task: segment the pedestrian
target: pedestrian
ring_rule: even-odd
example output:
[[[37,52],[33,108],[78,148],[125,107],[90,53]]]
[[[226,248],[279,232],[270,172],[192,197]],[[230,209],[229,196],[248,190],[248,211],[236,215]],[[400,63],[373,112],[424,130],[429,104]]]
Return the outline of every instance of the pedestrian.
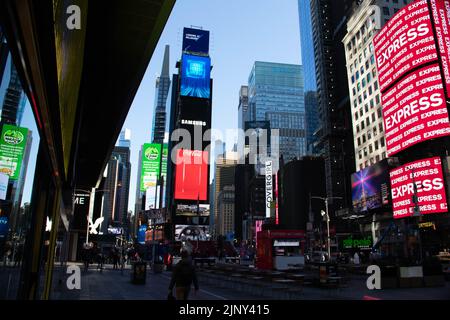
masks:
[[[189,296],[191,285],[194,284],[196,293],[199,289],[198,281],[195,268],[189,256],[189,254],[185,249],[181,253],[181,261],[177,263],[173,270],[172,275],[171,281],[169,287],[169,296],[172,295],[173,289],[176,286],[176,300],[187,300]]]

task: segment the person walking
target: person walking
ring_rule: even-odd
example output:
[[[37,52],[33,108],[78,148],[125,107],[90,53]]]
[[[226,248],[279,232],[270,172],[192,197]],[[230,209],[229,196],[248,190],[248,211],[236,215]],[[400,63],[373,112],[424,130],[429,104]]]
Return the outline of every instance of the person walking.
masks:
[[[171,281],[169,287],[169,295],[172,295],[173,289],[176,285],[176,300],[188,300],[189,295],[192,283],[194,284],[195,290],[195,294],[199,289],[198,281],[196,271],[188,252],[184,249],[181,253],[181,261],[176,264],[173,271]]]

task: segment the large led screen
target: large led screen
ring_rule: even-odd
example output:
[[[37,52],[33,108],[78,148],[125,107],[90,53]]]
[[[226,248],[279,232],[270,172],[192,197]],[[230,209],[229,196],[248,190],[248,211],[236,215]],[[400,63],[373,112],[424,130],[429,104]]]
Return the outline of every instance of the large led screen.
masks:
[[[209,57],[205,57],[183,54],[181,67],[182,71],[181,82],[181,95],[190,97],[208,99],[210,98],[211,89],[210,86],[210,73],[211,63]]]
[[[450,133],[450,126],[448,117],[447,106],[439,67],[436,63],[414,71],[391,88],[386,93],[382,95],[383,113],[385,128],[385,133],[388,155],[391,156],[414,145],[424,141],[449,135]]]
[[[422,214],[443,213],[448,211],[446,195],[441,160],[438,156],[433,158],[425,159],[409,163],[390,172],[391,187],[393,211],[393,216],[397,219],[412,216],[414,212],[414,207],[413,196],[417,196],[420,212]]]
[[[176,225],[175,228],[175,241],[197,240],[202,241],[208,241],[212,238],[211,237],[209,229],[209,226],[205,225]]]
[[[359,213],[367,212],[370,210],[377,209],[389,205],[389,167],[386,160],[378,163],[353,174],[351,178],[352,186],[352,199],[354,212]]]
[[[3,127],[0,138],[0,172],[4,173],[8,175],[10,180],[15,180],[19,179],[20,172],[26,146],[27,145],[28,129],[26,128],[17,127],[12,125],[4,124]]]
[[[207,55],[209,51],[209,31],[205,30],[196,29],[190,28],[184,28],[183,33],[183,51],[195,53],[205,54]]]
[[[438,57],[436,45],[430,18],[430,12],[428,8],[427,0],[423,0],[412,3],[401,10],[392,18],[389,21],[373,40],[378,70],[378,76],[381,92],[385,90],[403,75],[424,64],[437,60]]]
[[[177,158],[175,166],[175,194],[174,196],[176,200],[194,200],[205,201],[207,200],[208,174],[208,163],[209,155],[207,151],[202,151],[181,149],[177,151]]]

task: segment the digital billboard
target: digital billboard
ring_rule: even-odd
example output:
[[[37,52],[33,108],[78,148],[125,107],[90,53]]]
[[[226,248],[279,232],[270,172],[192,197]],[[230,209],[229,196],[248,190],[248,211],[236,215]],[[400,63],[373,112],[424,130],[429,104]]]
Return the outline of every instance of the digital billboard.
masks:
[[[415,205],[412,197],[416,195],[421,214],[443,213],[448,211],[441,159],[438,156],[409,163],[393,170],[390,173],[393,213],[395,219],[408,217],[413,215]]]
[[[384,91],[397,80],[405,74],[418,67],[427,63],[437,60],[438,56],[427,0],[421,0],[413,3],[405,7],[392,17],[379,33],[375,37],[373,43],[376,57],[380,90]]]
[[[450,0],[430,0],[431,5],[436,37],[436,41],[438,45],[439,51],[440,61],[448,98],[450,98],[450,31],[449,27],[450,15]]]
[[[387,92],[382,95],[383,115],[385,127],[385,134],[387,150],[388,155],[391,156],[414,145],[430,139],[446,136],[450,134],[450,127],[445,96],[440,71],[438,64],[433,64],[421,68],[411,73],[393,86]]]
[[[183,54],[182,58],[181,69],[181,86],[180,91],[182,96],[194,97],[195,98],[209,99],[211,92],[210,80],[211,62],[209,57],[195,56],[193,55]]]
[[[8,234],[9,226],[8,217],[4,216],[1,216],[0,219],[0,239],[5,238],[6,238]]]
[[[209,216],[210,214],[210,205],[208,204],[200,204],[198,207],[195,203],[194,205],[190,204],[178,204],[177,206],[176,213],[177,215],[186,216]]]
[[[362,213],[367,212],[370,210],[377,209],[389,205],[389,167],[387,161],[383,161],[378,163],[353,174],[351,177],[352,189],[352,197],[353,209],[355,213]]]
[[[145,234],[147,230],[147,225],[145,224],[139,226],[137,238],[138,243],[143,244],[145,244]]]
[[[6,124],[4,123],[0,139],[0,172],[8,175],[10,180],[17,180],[19,177],[25,149],[27,143],[28,129],[14,126]]]
[[[208,55],[209,51],[209,31],[205,30],[189,28],[184,28],[183,33],[183,51],[188,52]]]
[[[193,200],[205,201],[207,200],[208,178],[208,163],[209,155],[207,151],[190,150],[184,149],[178,149],[177,154],[175,168],[175,187],[174,198],[177,200]]]
[[[175,228],[175,241],[197,240],[200,241],[209,241],[211,238],[209,227],[210,226],[204,225],[176,225]]]
[[[140,188],[141,191],[144,192],[151,187],[156,187],[157,181],[159,178],[160,173],[161,151],[161,144],[144,144],[142,150],[142,157]]]

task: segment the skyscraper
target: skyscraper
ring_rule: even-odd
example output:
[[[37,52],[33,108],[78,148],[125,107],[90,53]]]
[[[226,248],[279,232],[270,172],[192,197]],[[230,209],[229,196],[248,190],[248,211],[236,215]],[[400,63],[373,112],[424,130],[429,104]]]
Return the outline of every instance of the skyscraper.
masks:
[[[120,147],[125,147],[130,148],[131,146],[131,130],[129,129],[125,129],[121,131],[119,138],[116,145]]]
[[[286,159],[291,159],[296,157],[300,157],[306,154],[306,143],[304,122],[305,110],[304,102],[303,77],[303,68],[299,65],[265,62],[256,61],[249,76],[248,85],[248,108],[250,121],[269,121],[271,129],[280,129],[280,154]],[[283,145],[290,146],[283,149]]]
[[[163,143],[165,135],[166,127],[166,104],[171,82],[169,74],[169,69],[170,49],[169,44],[165,46],[164,58],[160,77],[158,77],[156,81],[155,102],[154,120],[153,124],[152,135],[152,143]]]
[[[319,127],[319,123],[317,99],[317,87],[314,54],[314,47],[312,29],[310,4],[310,0],[298,0],[299,17],[300,27],[300,38],[302,63],[304,70],[304,88],[305,110],[306,116],[305,120],[306,144],[308,154],[313,154],[317,153],[316,146],[317,138],[314,134]]]
[[[347,75],[345,63],[345,52],[342,40],[346,32],[345,26],[351,9],[357,0],[334,1],[330,0],[310,0],[311,18],[317,86],[318,110],[320,122],[318,133],[319,140],[318,145],[321,155],[325,158],[326,189],[328,197],[340,197],[344,200],[329,199],[331,212],[335,212],[335,210],[351,206],[351,195],[350,176],[353,170],[354,154],[352,129],[347,82]]]
[[[130,159],[130,149],[127,147],[120,147],[116,146],[113,151],[107,167],[107,175],[104,186],[107,191],[104,195],[103,216],[106,220],[102,227],[106,228],[110,225],[117,226],[125,226],[128,212],[128,202],[131,166]],[[106,233],[106,230],[102,231]]]
[[[249,120],[248,101],[248,86],[241,86],[239,93],[239,97],[238,116],[238,128],[242,130],[245,130],[245,122],[247,121],[251,121]]]

